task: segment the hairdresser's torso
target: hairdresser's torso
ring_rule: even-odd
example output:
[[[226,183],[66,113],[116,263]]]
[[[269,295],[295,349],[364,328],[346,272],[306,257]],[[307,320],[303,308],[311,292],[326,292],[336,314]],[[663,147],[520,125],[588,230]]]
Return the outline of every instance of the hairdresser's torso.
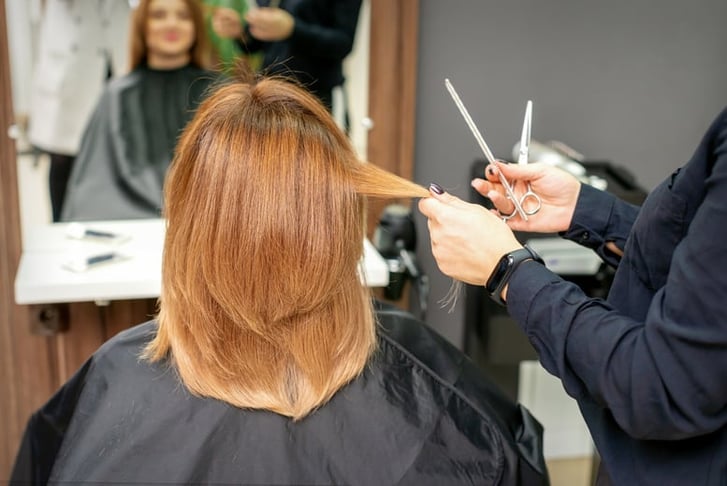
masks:
[[[722,236],[727,212],[727,109],[712,125],[689,162],[675,172],[651,192],[638,214],[630,233],[608,297],[609,304],[632,321],[620,321],[635,330],[632,334],[624,333],[624,347],[636,350],[628,361],[616,352],[611,366],[630,379],[630,388],[626,391],[606,388],[610,409],[588,396],[579,397],[579,403],[603,459],[609,470],[611,484],[727,484],[727,428],[724,424],[727,389],[724,379],[727,362],[724,345],[727,340],[727,320],[724,305],[727,294],[727,256]],[[631,335],[641,336],[633,346]],[[587,342],[574,344],[586,348]]]
[[[263,65],[264,70],[271,74],[290,76],[296,79],[321,98],[330,107],[331,89],[344,83],[343,61],[353,48],[361,3],[361,0],[283,0],[279,6],[291,13],[296,19],[295,29],[289,38],[285,40],[266,44]]]

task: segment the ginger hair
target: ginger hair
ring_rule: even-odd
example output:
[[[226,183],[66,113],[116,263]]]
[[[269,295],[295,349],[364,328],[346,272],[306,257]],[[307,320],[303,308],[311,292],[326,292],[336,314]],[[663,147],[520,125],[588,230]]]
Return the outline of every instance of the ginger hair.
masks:
[[[365,203],[367,196],[404,198],[429,196],[427,189],[358,159],[349,140],[315,97],[291,82],[270,78],[256,81],[237,80],[218,87],[201,105],[180,139],[165,185],[165,215],[167,222],[157,334],[147,347],[143,356],[153,362],[169,357],[186,387],[196,395],[215,398],[241,408],[261,409],[300,419],[329,400],[336,392],[362,372],[377,344],[371,294],[358,272],[365,234]]]

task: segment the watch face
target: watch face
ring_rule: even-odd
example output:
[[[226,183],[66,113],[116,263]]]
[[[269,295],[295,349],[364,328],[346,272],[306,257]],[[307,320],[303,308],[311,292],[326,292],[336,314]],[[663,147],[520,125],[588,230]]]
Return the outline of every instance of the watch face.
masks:
[[[507,305],[500,294],[507,284],[516,268],[524,261],[532,260],[544,264],[541,258],[526,246],[522,248],[509,253],[502,257],[486,283],[486,289],[493,300],[499,304],[504,306]]]
[[[513,259],[512,255],[508,254],[501,258],[492,273],[488,281],[486,286],[486,290],[491,293],[495,291],[499,283],[512,263]]]

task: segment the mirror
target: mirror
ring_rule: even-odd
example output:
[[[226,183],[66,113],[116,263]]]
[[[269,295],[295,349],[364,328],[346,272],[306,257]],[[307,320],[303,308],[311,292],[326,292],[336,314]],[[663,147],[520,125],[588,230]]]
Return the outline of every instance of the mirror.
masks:
[[[6,0],[7,24],[15,117],[17,124],[13,135],[17,140],[18,160],[18,190],[20,199],[21,227],[24,235],[28,233],[24,229],[34,225],[52,222],[52,216],[49,192],[49,157],[32,146],[28,139],[27,127],[29,122],[30,102],[33,95],[32,78],[37,58],[42,0]],[[350,133],[354,146],[363,158],[367,152],[368,115],[368,80],[369,76],[368,57],[371,1],[364,0],[361,8],[353,51],[344,62],[346,81],[345,90],[350,122]],[[122,0],[104,1],[100,0],[98,5],[116,3]],[[126,49],[125,41],[122,47]]]

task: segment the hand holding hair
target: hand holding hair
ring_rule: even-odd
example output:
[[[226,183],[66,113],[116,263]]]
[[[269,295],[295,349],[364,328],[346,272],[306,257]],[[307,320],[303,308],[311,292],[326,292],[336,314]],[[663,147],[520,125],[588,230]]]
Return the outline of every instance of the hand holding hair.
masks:
[[[419,201],[418,206],[421,213],[427,217],[433,255],[441,271],[448,276],[467,283],[478,285],[484,285],[501,257],[505,254],[521,247],[511,230],[496,214],[479,205],[468,203],[442,190],[440,186],[433,183],[430,187],[431,197]]]

